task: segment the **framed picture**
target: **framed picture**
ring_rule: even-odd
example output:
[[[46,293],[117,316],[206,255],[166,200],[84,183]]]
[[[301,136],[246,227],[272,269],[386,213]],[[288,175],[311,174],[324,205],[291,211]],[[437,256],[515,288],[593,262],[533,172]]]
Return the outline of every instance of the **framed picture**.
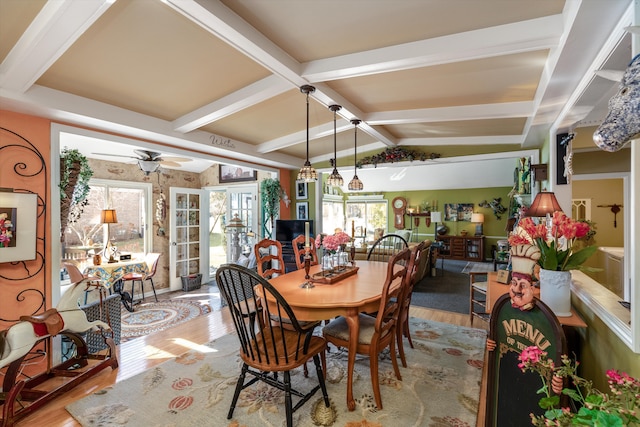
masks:
[[[296,205],[297,219],[300,220],[305,220],[309,219],[308,212],[308,202],[297,202]]]
[[[456,204],[445,204],[444,207],[444,221],[457,221],[458,219],[458,205]]]
[[[32,260],[36,258],[37,204],[37,195],[24,193],[0,192],[0,263],[8,262]]]
[[[253,169],[235,166],[219,164],[219,182],[222,183],[240,182],[247,181],[257,181],[257,171]]]
[[[297,189],[297,193],[296,198],[300,200],[305,199],[308,197],[307,192],[308,187],[306,186],[309,185],[305,182],[298,182],[297,184],[296,182]]]
[[[462,204],[458,204],[458,221],[471,221],[471,215],[473,214],[474,204],[466,204],[460,203]]]

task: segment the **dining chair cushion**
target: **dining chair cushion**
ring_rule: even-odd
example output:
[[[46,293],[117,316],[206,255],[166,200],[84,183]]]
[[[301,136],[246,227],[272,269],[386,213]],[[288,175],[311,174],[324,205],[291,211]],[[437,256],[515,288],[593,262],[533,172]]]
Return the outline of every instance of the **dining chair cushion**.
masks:
[[[122,280],[126,281],[137,280],[135,281],[142,280],[144,277],[144,275],[137,273],[131,272],[133,273],[128,273],[123,276],[122,279]]]
[[[330,335],[342,340],[349,341],[350,333],[349,325],[344,317],[339,316],[323,328],[323,335]],[[372,316],[364,314],[359,314],[359,333],[358,342],[361,344],[371,344],[375,330],[375,326],[376,318]]]
[[[244,255],[241,254],[236,261],[238,265],[240,265],[244,267],[248,267],[249,259],[249,258]]]

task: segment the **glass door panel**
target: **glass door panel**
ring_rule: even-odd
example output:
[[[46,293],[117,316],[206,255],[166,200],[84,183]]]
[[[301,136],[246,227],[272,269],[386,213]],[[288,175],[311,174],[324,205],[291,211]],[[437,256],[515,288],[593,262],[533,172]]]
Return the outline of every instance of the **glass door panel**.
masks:
[[[201,253],[200,249],[201,235],[201,190],[180,188],[171,188],[171,204],[172,208],[170,230],[171,249],[170,254],[170,289],[175,290],[181,289],[182,284],[181,276],[201,273]]]

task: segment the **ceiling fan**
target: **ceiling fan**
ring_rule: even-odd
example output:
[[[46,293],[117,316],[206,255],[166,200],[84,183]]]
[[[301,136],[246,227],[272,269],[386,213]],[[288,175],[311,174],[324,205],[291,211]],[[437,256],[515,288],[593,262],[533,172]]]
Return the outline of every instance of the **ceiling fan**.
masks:
[[[134,152],[138,157],[133,156],[102,153],[93,153],[99,155],[118,157],[123,157],[136,159],[139,167],[144,173],[145,175],[149,175],[150,173],[157,172],[160,166],[180,167],[182,163],[191,161],[192,159],[181,157],[171,157],[163,156],[161,153],[152,151],[135,149]]]

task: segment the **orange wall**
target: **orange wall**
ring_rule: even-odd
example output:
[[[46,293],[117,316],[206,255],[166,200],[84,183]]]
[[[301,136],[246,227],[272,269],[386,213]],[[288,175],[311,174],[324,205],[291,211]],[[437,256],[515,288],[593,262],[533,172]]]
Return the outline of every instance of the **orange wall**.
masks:
[[[0,187],[30,191],[39,195],[37,225],[37,260],[14,263],[0,263],[0,330],[4,329],[11,323],[15,322],[20,315],[32,314],[51,307],[51,276],[48,255],[51,251],[51,240],[59,235],[51,232],[51,219],[50,208],[51,204],[50,187],[51,166],[50,161],[50,121],[46,119],[0,110],[0,183]],[[24,162],[26,167],[21,175],[36,174],[32,177],[27,177],[14,173],[14,167]],[[14,143],[30,148],[15,148]],[[39,173],[43,160],[45,169]],[[33,147],[20,138],[26,139]],[[42,295],[45,299],[43,308]],[[38,152],[42,159],[34,152]]]
[[[294,194],[289,194],[289,199],[291,202],[288,208],[281,199],[280,204],[280,210],[279,219],[291,219],[291,215],[290,210],[294,204]],[[279,169],[279,177],[280,183],[282,188],[287,189],[291,189],[290,171],[287,169]]]

